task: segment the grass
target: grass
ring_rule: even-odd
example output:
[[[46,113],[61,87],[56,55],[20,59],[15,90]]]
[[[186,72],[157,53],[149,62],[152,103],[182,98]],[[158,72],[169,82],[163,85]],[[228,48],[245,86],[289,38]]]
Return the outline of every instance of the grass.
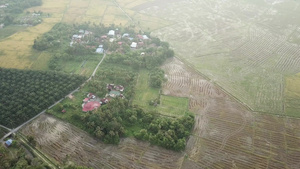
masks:
[[[178,97],[169,96],[161,95],[160,104],[157,108],[159,113],[160,113],[164,115],[171,116],[181,116],[188,112],[189,99],[188,98]]]
[[[300,79],[300,74],[295,75],[291,76],[290,76],[286,78],[285,98],[285,114],[289,116],[291,116],[300,117]]]
[[[16,33],[17,32],[21,31],[26,29],[28,27],[22,26],[8,26],[2,29],[0,29],[0,40],[1,40],[10,36]]]
[[[81,121],[79,121],[73,118],[73,117],[77,115],[80,116],[84,114],[81,109],[82,101],[86,96],[86,92],[89,90],[85,87],[84,88],[79,91],[79,92],[74,93],[74,97],[72,100],[68,98],[64,99],[61,103],[53,107],[48,113],[53,115],[74,125],[82,129],[84,129],[84,125],[82,125]],[[62,110],[60,106],[62,105],[67,105],[65,104],[70,104],[74,105],[74,109],[73,107],[69,107],[65,108],[66,110],[65,114],[61,112]],[[67,106],[63,106],[65,107]]]
[[[154,107],[149,105],[149,102],[159,97],[159,89],[149,87],[149,78],[148,71],[146,70],[141,70],[139,73],[139,74],[136,86],[136,92],[135,96],[133,100],[133,104],[136,104],[140,106],[149,110],[153,110],[155,109]]]
[[[161,114],[161,115],[170,116],[181,116],[187,113],[188,111],[189,99],[187,98],[176,97],[170,96],[161,95],[159,89],[155,88],[149,87],[149,80],[148,71],[146,70],[142,70],[139,72],[139,76],[137,81],[136,90],[135,96],[133,100],[133,104],[136,104],[140,106],[149,111],[155,111]],[[160,100],[160,104],[157,106],[152,106],[148,103],[157,98],[161,99]]]
[[[48,70],[48,61],[50,60],[51,56],[51,54],[47,52],[40,52],[37,57],[33,57],[34,60],[35,58],[35,63],[34,61],[31,67],[31,69],[38,70]]]
[[[62,67],[62,71],[66,73],[72,73],[86,76],[90,76],[101,59],[103,55],[92,55],[89,57],[94,57],[84,61],[74,61],[76,60],[70,61],[66,61],[60,60],[60,63],[59,63]]]
[[[136,133],[140,131],[140,130],[144,128],[142,127],[139,126],[139,125],[135,125],[130,127],[126,126],[125,128],[126,130],[125,131],[125,135],[124,133],[125,137],[134,137],[134,133]]]

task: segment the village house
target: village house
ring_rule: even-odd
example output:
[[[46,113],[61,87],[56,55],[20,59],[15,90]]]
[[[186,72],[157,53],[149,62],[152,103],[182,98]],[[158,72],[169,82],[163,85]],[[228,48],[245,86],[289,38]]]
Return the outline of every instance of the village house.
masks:
[[[85,32],[85,31],[81,29],[82,30],[79,30],[80,35],[81,34],[84,34]]]
[[[97,48],[95,52],[99,54],[103,54],[104,53],[104,49],[102,48]]]
[[[105,35],[101,36],[101,39],[107,39],[107,37],[108,36]]]
[[[128,38],[129,36],[129,34],[128,33],[124,33],[122,36],[122,38]]]
[[[114,30],[110,30],[108,33],[108,36],[113,37],[115,36],[115,31]]]
[[[40,16],[40,13],[33,13],[32,16]]]
[[[107,84],[107,89],[109,92],[105,97],[101,99],[96,96],[96,95],[92,93],[88,93],[86,98],[83,99],[82,110],[82,111],[86,112],[94,110],[98,108],[102,105],[107,104],[111,99],[112,98],[121,97],[119,98],[124,98],[124,95],[121,93],[123,92],[125,88],[121,85]]]
[[[143,40],[149,40],[149,37],[147,35],[143,35]]]
[[[121,92],[114,90],[110,91],[106,96],[107,98],[108,96],[113,98],[118,97],[121,95]]]
[[[95,52],[99,54],[103,54],[104,52],[103,45],[99,45]]]
[[[14,142],[12,141],[14,140],[10,139],[6,141],[5,144],[7,147],[12,146],[10,145]]]
[[[137,43],[136,42],[132,42],[130,46],[132,49],[136,49],[137,47]]]
[[[100,100],[101,105],[107,104],[111,99],[109,98],[104,98]]]
[[[86,112],[91,111],[100,107],[101,106],[100,102],[94,101],[90,101],[92,102],[89,102],[83,105],[83,107],[82,111]]]

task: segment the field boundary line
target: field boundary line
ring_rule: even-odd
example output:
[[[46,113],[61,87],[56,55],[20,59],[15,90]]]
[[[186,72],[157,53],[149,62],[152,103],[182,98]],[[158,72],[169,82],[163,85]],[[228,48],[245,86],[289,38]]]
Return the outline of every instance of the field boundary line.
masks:
[[[47,157],[46,155],[36,148],[31,146],[28,142],[28,141],[22,133],[18,133],[20,137],[20,139],[23,143],[24,145],[25,143],[25,147],[29,148],[32,153],[37,156],[41,159],[46,163],[51,166],[51,167],[56,169],[58,168],[56,164]]]
[[[123,11],[124,14],[130,19],[132,23],[136,26],[144,33],[144,32],[140,25],[136,23],[134,19],[130,16],[129,17],[129,13],[128,15],[127,13],[119,4],[116,0],[113,0],[115,4],[119,9]]]
[[[231,98],[239,103],[240,103],[240,105],[247,109],[249,111],[258,113],[271,115],[274,116],[289,118],[300,119],[300,117],[291,115],[286,115],[285,113],[281,112],[281,114],[277,113],[273,113],[257,110],[254,109],[250,107],[250,106],[243,102],[235,96],[229,92],[220,85],[214,81],[210,81],[212,80],[207,76],[198,70],[192,65],[187,61],[177,56],[174,56],[181,61],[187,66],[198,73],[205,79],[209,81],[215,85],[225,93]]]
[[[106,7],[101,18],[100,23],[103,24],[103,19],[106,13],[107,9],[109,5],[106,5]]]
[[[174,56],[181,61],[190,68],[198,73],[205,79],[209,81],[215,85],[229,96],[245,107],[246,109],[254,112],[254,110],[249,106],[245,103],[240,100],[236,97],[230,93],[221,86],[215,82],[211,80],[208,76],[204,75],[203,73],[198,70],[192,65],[187,61],[177,56]]]

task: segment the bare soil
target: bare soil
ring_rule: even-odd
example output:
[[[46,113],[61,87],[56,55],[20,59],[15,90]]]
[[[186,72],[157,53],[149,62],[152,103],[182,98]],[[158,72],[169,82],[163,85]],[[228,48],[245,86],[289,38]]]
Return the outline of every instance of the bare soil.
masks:
[[[183,161],[182,168],[276,168],[296,168],[300,166],[300,139],[299,135],[300,127],[300,120],[269,115],[251,112],[221,90],[212,82],[204,78],[177,59],[173,59],[162,68],[165,70],[168,81],[164,85],[163,90],[164,94],[185,97],[189,94],[190,102],[190,110],[195,113],[195,126],[193,131],[193,135],[189,139],[185,153],[188,157]]]
[[[108,145],[101,142],[93,138],[83,131],[77,128],[72,125],[48,115],[42,115],[21,131],[24,133],[22,134],[34,136],[38,144],[37,147],[49,156],[62,164],[68,161],[72,161],[79,165],[89,166],[95,168],[146,168],[169,168],[171,169],[179,167],[183,161],[182,154],[167,150],[159,147],[153,146],[146,142],[142,142],[131,138],[122,139],[118,146]]]

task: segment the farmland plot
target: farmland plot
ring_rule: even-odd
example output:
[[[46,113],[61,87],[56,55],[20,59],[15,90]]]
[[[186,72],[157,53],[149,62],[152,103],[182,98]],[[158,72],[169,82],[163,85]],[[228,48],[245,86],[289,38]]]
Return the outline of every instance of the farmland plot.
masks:
[[[140,12],[159,17],[176,22],[176,24],[157,30],[153,34],[161,39],[169,42],[179,57],[202,73],[251,108],[256,111],[278,114],[285,114],[284,105],[285,76],[300,72],[300,47],[296,45],[299,29],[300,20],[296,16],[300,13],[299,2],[289,0],[281,2],[270,1],[258,3],[258,1],[246,3],[246,1],[209,1],[205,0],[195,1],[180,0],[173,3],[168,3],[167,7],[157,4],[150,6],[141,5],[135,9]]]
[[[94,139],[86,133],[79,129],[69,124],[47,115],[42,115],[21,131],[26,135],[34,136],[38,144],[38,147],[46,154],[60,163],[70,160],[80,165],[89,166],[95,168],[143,168],[146,166],[150,168],[179,168],[180,165],[183,159],[181,154],[154,146],[150,146],[150,143],[141,142],[131,138],[122,139],[118,146],[113,146],[105,144]]]
[[[300,165],[299,152],[300,154],[300,137],[299,133],[300,127],[299,119],[283,118],[266,114],[251,112],[247,110],[221,90],[212,82],[205,79],[176,59],[163,66],[168,80],[164,85],[163,92],[167,91],[169,95],[184,96],[189,95],[190,101],[190,108],[195,114],[195,124],[193,134],[190,138],[185,152],[188,156],[182,164],[182,168],[276,168],[295,168]],[[184,89],[185,93],[180,93],[180,89]],[[179,80],[185,77],[185,81]],[[174,79],[180,79],[175,82]]]

